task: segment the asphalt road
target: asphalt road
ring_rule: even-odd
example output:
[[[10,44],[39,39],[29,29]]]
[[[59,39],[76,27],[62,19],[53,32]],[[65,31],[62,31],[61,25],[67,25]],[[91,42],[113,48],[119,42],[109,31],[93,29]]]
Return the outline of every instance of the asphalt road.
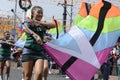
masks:
[[[10,79],[8,80],[22,80],[22,69],[20,67],[19,69],[14,66],[13,65],[12,63],[10,74]],[[49,74],[48,76],[48,80],[72,80],[70,79],[66,79],[65,76],[58,74]],[[114,68],[113,71],[113,75],[110,75],[109,80],[118,80],[118,78],[116,74],[114,73],[116,73]],[[96,73],[95,77],[97,78],[98,76]],[[33,80],[32,78],[31,80]],[[97,80],[99,80],[98,78]]]
[[[21,69],[18,69],[14,67],[11,68],[10,76],[10,80],[22,80],[22,76],[21,78],[22,74]],[[56,74],[49,74],[48,76],[48,80],[72,80],[70,79],[66,79],[65,76]],[[110,74],[109,80],[118,80],[117,77],[118,76],[111,76]],[[97,74],[96,73],[96,75],[97,75]],[[32,78],[32,80],[33,80],[33,79]],[[98,80],[99,80],[99,79],[98,78]]]
[[[22,73],[21,69],[18,69],[14,67],[11,67],[10,78],[10,80],[22,80]],[[69,80],[71,79],[66,79],[65,76],[56,74],[49,74],[48,76],[48,80]],[[33,79],[32,78],[32,80],[33,80]]]

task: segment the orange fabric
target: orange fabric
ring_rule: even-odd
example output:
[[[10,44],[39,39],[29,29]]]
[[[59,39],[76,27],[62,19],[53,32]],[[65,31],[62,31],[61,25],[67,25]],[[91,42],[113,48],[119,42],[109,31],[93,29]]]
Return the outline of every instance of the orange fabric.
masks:
[[[111,9],[109,10],[106,16],[107,17],[109,18],[110,17],[120,16],[120,8],[119,8],[116,6],[112,5]]]
[[[100,2],[92,6],[91,10],[90,11],[90,15],[95,17],[98,18],[99,16],[100,9],[103,5],[103,4],[100,0]]]
[[[99,17],[99,13],[101,8],[103,5],[103,4],[102,0],[100,0],[98,3],[93,6],[92,7],[90,11],[90,15],[95,17],[98,18]],[[120,8],[119,8],[116,6],[112,5],[106,16],[106,18],[118,16],[120,16]]]
[[[84,17],[88,16],[87,15],[87,11],[86,8],[85,4],[86,5],[84,1],[83,3],[82,1],[81,6],[78,13],[79,14]]]

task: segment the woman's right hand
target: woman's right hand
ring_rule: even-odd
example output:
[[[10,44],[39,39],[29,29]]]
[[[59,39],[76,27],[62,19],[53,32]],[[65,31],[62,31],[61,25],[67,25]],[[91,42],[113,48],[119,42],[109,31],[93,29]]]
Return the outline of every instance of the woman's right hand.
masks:
[[[38,35],[34,35],[33,33],[33,37],[35,37],[37,44],[42,45],[42,41],[40,37]]]

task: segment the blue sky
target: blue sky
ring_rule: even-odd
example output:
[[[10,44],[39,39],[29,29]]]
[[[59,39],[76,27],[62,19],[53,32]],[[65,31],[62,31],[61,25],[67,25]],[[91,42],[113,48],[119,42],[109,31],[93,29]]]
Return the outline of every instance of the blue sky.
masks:
[[[33,7],[35,5],[39,5],[43,7],[44,11],[44,16],[45,20],[51,20],[51,19],[53,16],[57,19],[62,21],[63,17],[63,12],[64,10],[62,6],[60,5],[56,5],[59,3],[57,2],[51,2],[51,0],[37,0],[33,2],[32,3]],[[15,9],[15,2],[14,1],[6,0],[1,0],[0,5],[0,14],[4,15],[4,16],[8,15],[13,16],[12,11],[11,13],[11,9]],[[73,20],[78,11],[80,2],[76,3],[74,3],[73,12]],[[20,8],[18,4],[17,6],[17,15],[21,17],[23,14],[22,15],[22,10]],[[71,12],[71,8],[69,7],[67,7],[67,10],[70,15]],[[70,17],[67,13],[67,19],[70,19]],[[18,1],[20,0],[16,0]],[[57,0],[59,1],[61,0]],[[61,1],[60,3],[62,3]]]

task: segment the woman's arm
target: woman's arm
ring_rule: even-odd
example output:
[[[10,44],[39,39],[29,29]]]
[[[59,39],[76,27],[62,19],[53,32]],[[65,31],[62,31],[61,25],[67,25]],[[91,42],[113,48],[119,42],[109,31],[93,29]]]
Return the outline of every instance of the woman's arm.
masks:
[[[55,28],[56,26],[55,22],[51,22],[39,21],[33,20],[32,23],[36,26],[40,25],[47,26],[49,28]]]
[[[46,26],[50,28],[55,28],[56,26],[55,22],[49,22],[41,21],[33,20],[29,18],[28,17],[28,21],[35,25],[36,26],[41,25]]]
[[[0,44],[5,44],[7,42],[1,41],[0,40]]]
[[[41,21],[40,24],[44,26],[48,26],[50,28],[55,28],[56,24],[52,22],[45,22]]]
[[[8,40],[4,41],[0,40],[0,44],[7,44],[15,46],[14,45],[14,41],[10,40]]]
[[[24,24],[23,29],[23,31],[27,33],[32,35],[35,39],[37,43],[41,45],[42,43],[42,41],[40,37],[38,36],[40,35],[38,35],[33,31],[26,26]]]

